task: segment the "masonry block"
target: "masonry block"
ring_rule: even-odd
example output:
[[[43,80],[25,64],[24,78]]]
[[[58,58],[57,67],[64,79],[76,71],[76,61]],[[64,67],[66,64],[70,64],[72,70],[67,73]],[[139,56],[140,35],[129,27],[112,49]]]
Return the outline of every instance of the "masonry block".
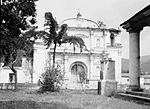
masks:
[[[111,96],[116,93],[117,89],[117,81],[113,80],[102,80],[101,83],[101,95],[107,96]]]

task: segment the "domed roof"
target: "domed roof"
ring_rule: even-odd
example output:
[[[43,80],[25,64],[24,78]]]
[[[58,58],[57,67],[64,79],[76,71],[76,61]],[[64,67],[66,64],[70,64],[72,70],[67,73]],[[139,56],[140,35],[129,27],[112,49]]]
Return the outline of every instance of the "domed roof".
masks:
[[[72,18],[66,19],[62,21],[61,21],[59,25],[66,24],[69,26],[67,27],[75,27],[88,28],[98,28],[98,24],[95,22],[91,20],[83,18],[81,18],[81,14],[79,13],[78,13],[76,18]]]

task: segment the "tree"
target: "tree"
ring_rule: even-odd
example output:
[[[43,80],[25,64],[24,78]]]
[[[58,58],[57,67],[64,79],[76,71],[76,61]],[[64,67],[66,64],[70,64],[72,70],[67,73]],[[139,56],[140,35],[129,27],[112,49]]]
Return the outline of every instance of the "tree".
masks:
[[[36,15],[36,8],[35,2],[38,0],[2,0],[1,2],[1,6],[0,11],[1,9],[0,22],[0,57],[1,59],[4,63],[3,67],[8,65],[13,72],[15,77],[15,90],[17,87],[17,72],[14,67],[14,65],[17,55],[17,51],[20,50],[26,50],[26,52],[29,56],[30,52],[30,49],[28,49],[33,44],[33,40],[32,42],[31,37],[23,34],[22,33],[28,30],[32,30],[36,29],[31,26],[36,23],[35,17]],[[33,35],[32,36],[33,38]]]
[[[59,46],[64,43],[68,43],[76,45],[80,47],[81,49],[82,50],[85,45],[85,44],[82,38],[75,36],[68,36],[66,32],[67,30],[67,24],[64,24],[60,26],[60,30],[59,31],[59,26],[56,21],[53,17],[51,13],[50,12],[46,12],[45,14],[45,18],[46,22],[44,26],[48,26],[47,30],[48,28],[49,30],[46,35],[43,35],[43,38],[47,46],[48,49],[53,42],[54,46],[53,59],[53,69],[55,65],[55,60],[56,48],[59,43]]]

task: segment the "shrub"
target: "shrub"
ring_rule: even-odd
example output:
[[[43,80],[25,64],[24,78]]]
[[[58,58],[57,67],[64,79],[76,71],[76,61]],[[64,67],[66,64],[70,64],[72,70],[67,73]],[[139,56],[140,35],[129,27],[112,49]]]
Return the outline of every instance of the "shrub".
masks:
[[[42,84],[40,90],[41,92],[50,91],[50,92],[59,91],[60,90],[60,86],[62,85],[63,80],[63,76],[64,74],[63,73],[58,66],[55,68],[50,68],[45,71],[42,75],[42,80],[43,78]]]

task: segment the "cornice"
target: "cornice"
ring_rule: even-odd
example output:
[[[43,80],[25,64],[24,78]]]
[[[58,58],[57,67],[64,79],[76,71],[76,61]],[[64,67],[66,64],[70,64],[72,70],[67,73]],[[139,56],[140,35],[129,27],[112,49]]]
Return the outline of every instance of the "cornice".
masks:
[[[142,28],[144,27],[143,24],[139,24],[138,22],[138,24],[135,22],[130,22],[126,23],[126,24],[122,26],[125,30],[126,28],[126,31],[131,33],[134,32],[139,32],[144,29]]]

